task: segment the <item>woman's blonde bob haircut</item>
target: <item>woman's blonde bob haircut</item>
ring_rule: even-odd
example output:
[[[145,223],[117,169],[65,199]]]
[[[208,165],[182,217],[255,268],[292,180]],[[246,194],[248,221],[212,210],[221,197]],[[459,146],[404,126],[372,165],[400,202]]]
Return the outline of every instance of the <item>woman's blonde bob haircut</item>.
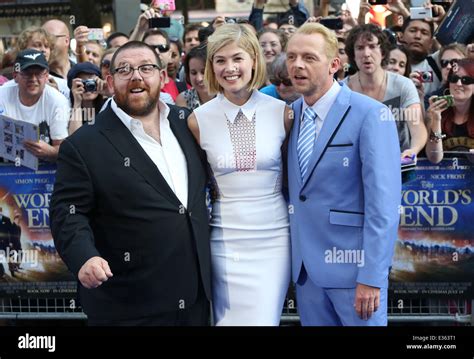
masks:
[[[214,93],[223,92],[223,89],[218,82],[213,69],[213,58],[218,51],[224,47],[235,42],[238,46],[247,52],[254,61],[254,68],[251,81],[248,85],[248,90],[250,91],[259,89],[265,82],[266,78],[266,65],[264,59],[262,50],[256,36],[247,26],[238,24],[226,24],[217,28],[215,32],[208,38],[207,47],[207,57],[205,71],[205,80],[209,93]]]

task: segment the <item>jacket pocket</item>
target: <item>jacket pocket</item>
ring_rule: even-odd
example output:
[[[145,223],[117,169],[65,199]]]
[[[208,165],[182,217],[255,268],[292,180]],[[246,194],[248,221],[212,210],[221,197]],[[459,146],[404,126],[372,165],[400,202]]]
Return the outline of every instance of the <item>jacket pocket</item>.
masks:
[[[329,147],[350,147],[354,146],[353,143],[348,143],[334,144],[332,143],[327,146]]]
[[[364,222],[364,214],[359,212],[350,212],[346,211],[330,210],[329,216],[329,220],[330,224],[348,226],[358,227],[362,227]]]

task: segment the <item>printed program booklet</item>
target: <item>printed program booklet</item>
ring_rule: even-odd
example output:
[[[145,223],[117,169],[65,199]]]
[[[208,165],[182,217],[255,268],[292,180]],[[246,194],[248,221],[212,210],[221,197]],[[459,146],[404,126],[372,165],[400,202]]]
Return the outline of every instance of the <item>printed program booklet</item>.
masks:
[[[34,170],[38,170],[38,158],[25,149],[23,142],[25,140],[39,141],[39,128],[37,125],[23,121],[17,120],[0,114],[0,156],[15,163],[18,166],[23,166]]]

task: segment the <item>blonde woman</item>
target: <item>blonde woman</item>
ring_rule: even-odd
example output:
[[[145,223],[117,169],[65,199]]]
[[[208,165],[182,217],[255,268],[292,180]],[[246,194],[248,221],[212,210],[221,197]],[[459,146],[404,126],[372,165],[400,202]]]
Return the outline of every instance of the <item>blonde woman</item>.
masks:
[[[213,274],[213,311],[216,325],[262,325],[275,326],[279,324],[282,309],[290,278],[290,249],[287,206],[282,194],[282,154],[281,150],[292,124],[291,110],[283,102],[261,93],[257,90],[264,82],[266,75],[264,58],[256,36],[246,27],[238,24],[226,24],[218,28],[208,40],[208,54],[206,62],[205,79],[211,93],[219,93],[214,99],[197,108],[187,122],[197,141],[205,152],[214,177],[216,198],[212,210],[211,229],[211,250]]]

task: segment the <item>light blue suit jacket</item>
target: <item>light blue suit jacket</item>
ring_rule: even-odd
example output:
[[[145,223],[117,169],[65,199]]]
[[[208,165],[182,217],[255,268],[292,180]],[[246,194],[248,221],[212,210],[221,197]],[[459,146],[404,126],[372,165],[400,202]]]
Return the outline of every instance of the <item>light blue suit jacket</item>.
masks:
[[[382,288],[387,286],[387,280],[397,234],[401,196],[400,152],[396,125],[388,108],[379,102],[351,90],[344,84],[325,120],[314,146],[306,177],[302,180],[296,148],[299,133],[303,98],[291,104],[296,116],[289,142],[288,163],[288,173],[290,204],[290,222],[292,249],[292,263],[293,281],[297,281],[303,262],[309,276],[314,283],[324,288],[353,288],[359,283]]]

